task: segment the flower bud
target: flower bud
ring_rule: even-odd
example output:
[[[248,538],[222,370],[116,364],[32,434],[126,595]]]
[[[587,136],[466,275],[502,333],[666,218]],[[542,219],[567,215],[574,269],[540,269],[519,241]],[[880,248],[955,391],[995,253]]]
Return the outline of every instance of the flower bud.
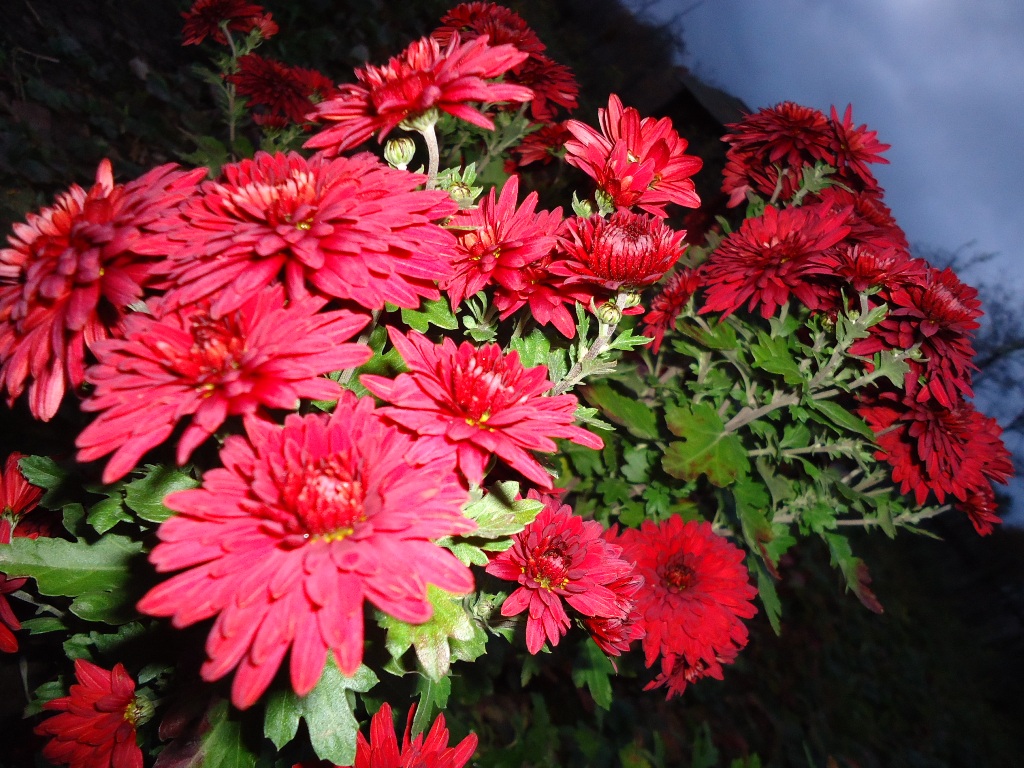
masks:
[[[606,301],[596,308],[595,313],[601,323],[608,325],[615,325],[622,319],[622,311],[613,301]]]
[[[639,305],[641,301],[641,294],[634,291],[623,291],[618,294],[619,304],[622,309],[628,309]]]
[[[391,139],[386,142],[384,150],[384,158],[391,166],[399,170],[406,170],[414,155],[416,148],[414,140],[410,137],[398,137],[400,138]]]
[[[408,117],[399,124],[399,128],[412,132],[423,133],[433,128],[439,118],[439,112],[436,107],[432,107],[420,114]]]
[[[448,191],[451,198],[458,203],[460,209],[465,209],[472,206],[476,196],[472,188],[466,183],[457,181],[452,183]]]

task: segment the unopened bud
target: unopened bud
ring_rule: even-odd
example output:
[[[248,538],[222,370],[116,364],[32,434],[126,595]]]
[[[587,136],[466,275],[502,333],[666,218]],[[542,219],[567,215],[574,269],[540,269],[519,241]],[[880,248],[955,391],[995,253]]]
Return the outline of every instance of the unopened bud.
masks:
[[[458,204],[461,209],[469,208],[473,205],[475,197],[473,189],[467,184],[463,182],[453,182],[448,190],[450,197]]]
[[[596,308],[595,313],[601,323],[608,325],[615,325],[622,319],[622,311],[614,302],[606,301]]]
[[[420,114],[408,117],[399,124],[400,129],[412,132],[423,133],[433,128],[439,118],[439,112],[436,107],[432,107]]]
[[[619,292],[618,297],[619,303],[623,309],[628,309],[639,305],[641,301],[641,294],[634,291],[624,292]]]
[[[384,152],[384,158],[391,166],[399,170],[406,170],[414,155],[416,148],[414,140],[410,137],[400,137],[386,141]]]

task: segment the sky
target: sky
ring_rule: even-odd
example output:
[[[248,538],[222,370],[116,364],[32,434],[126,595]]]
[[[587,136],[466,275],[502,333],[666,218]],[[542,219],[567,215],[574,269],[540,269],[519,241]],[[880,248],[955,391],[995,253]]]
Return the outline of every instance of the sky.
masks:
[[[790,100],[827,112],[833,104],[840,112],[851,103],[856,124],[867,124],[891,149],[885,154],[891,164],[872,166],[896,218],[921,256],[939,249],[963,255],[996,254],[992,259],[960,272],[962,281],[1001,293],[1017,306],[1017,316],[1024,320],[1024,140],[1024,0],[630,0],[633,6],[652,19],[675,19],[686,48],[681,62],[700,78],[742,99],[752,110]],[[1002,420],[1020,410],[1013,398],[979,389],[976,402],[981,410]],[[1024,478],[1011,482],[1012,510],[1006,521],[1024,527]],[[1024,438],[1006,434],[1006,442],[1019,459],[1024,456]]]

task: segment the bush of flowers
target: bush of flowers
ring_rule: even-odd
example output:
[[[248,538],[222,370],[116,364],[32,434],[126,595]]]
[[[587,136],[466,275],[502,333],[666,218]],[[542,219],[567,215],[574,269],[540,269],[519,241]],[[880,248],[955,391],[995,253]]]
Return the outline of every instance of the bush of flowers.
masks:
[[[891,537],[949,509],[967,515],[982,536],[998,521],[993,487],[1013,472],[996,423],[971,405],[972,335],[981,313],[974,289],[911,254],[870,169],[888,147],[851,116],[782,103],[729,126],[724,188],[734,216],[702,216],[693,178],[703,166],[669,120],[643,116],[615,93],[597,115],[568,120],[579,93],[574,78],[516,13],[491,3],[463,3],[390,61],[358,68],[351,83],[262,56],[256,49],[280,30],[269,12],[244,0],[200,0],[185,14],[184,43],[211,45],[216,65],[204,75],[221,96],[228,125],[225,161],[194,169],[167,164],[122,184],[105,160],[90,187],[75,186],[15,227],[0,255],[0,382],[11,409],[26,409],[53,434],[49,455],[9,455],[3,469],[0,526],[0,650],[10,655],[41,647],[50,660],[26,676],[31,723],[46,761],[74,766],[329,765],[366,767],[500,765],[501,735],[478,706],[504,676],[563,675],[599,712],[623,689],[674,699],[703,678],[722,678],[748,642],[747,621],[760,611],[781,631],[777,584],[788,549],[821,540],[849,587],[870,610],[883,610],[844,531],[877,527]],[[555,162],[578,168],[579,191],[561,207],[541,209],[534,171]],[[245,137],[251,123],[259,130],[259,150]]]

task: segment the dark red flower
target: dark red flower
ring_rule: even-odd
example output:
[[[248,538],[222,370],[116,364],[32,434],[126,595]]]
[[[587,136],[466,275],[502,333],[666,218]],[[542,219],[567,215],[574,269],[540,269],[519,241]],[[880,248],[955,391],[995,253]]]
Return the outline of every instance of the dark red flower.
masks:
[[[553,60],[544,54],[534,53],[527,60],[513,68],[506,78],[507,81],[529,88],[534,94],[530,104],[530,113],[534,120],[545,123],[554,121],[557,117],[560,109],[571,111],[578,107],[579,85],[571,69],[567,66]]]
[[[600,134],[584,123],[570,119],[564,124],[574,138],[565,144],[567,162],[579,168],[597,181],[598,188],[619,208],[637,207],[659,217],[665,217],[665,204],[672,203],[693,208],[701,206],[691,177],[704,165],[700,158],[685,154],[688,144],[674,129],[670,119],[641,118],[638,111],[632,107],[624,108],[618,96],[612,93],[607,109],[599,109]]]
[[[441,26],[430,35],[438,40],[441,45],[447,45],[456,33],[465,41],[487,35],[491,45],[511,45],[521,51],[532,54],[541,53],[546,49],[545,45],[519,14],[503,6],[488,2],[467,2],[459,5],[447,12],[441,19]]]
[[[615,617],[585,617],[584,623],[598,647],[608,656],[618,656],[627,651],[633,642],[645,636],[643,618],[639,611],[636,600],[636,594],[643,585],[643,579],[631,567],[627,574],[610,582],[606,586],[614,593],[619,612]],[[604,537],[610,539],[606,530]]]
[[[364,601],[399,620],[416,624],[426,622],[434,612],[426,594],[429,583],[459,595],[473,590],[473,575],[453,554],[433,543],[434,539],[471,532],[476,524],[460,512],[467,498],[454,471],[454,457],[450,451],[433,451],[380,420],[371,398],[358,399],[346,391],[332,415],[289,415],[282,426],[255,419],[246,420],[247,437],[230,436],[220,452],[224,467],[205,472],[203,488],[169,494],[164,503],[178,513],[159,526],[160,542],[149,556],[159,572],[186,569],[148,592],[137,606],[145,614],[173,617],[174,626],[182,627],[216,616],[206,646],[208,659],[200,671],[205,680],[217,680],[236,667],[231,700],[240,708],[250,707],[268,687],[290,649],[290,678],[295,692],[302,697],[315,687],[331,651],[343,675],[353,675],[363,660]]]
[[[696,270],[682,267],[669,278],[650,302],[650,309],[642,320],[641,332],[653,340],[651,348],[655,354],[659,351],[666,330],[675,328],[677,319],[687,305],[691,297],[700,285],[700,273]]]
[[[401,746],[399,746],[394,728],[391,706],[385,702],[371,720],[369,741],[361,733],[357,733],[355,764],[346,768],[464,768],[475,753],[478,742],[477,736],[471,733],[456,746],[448,747],[449,735],[443,714],[439,714],[425,737],[422,732],[410,741],[415,705],[410,708]]]
[[[628,598],[623,599],[623,585],[613,591],[611,584],[631,579],[631,565],[619,557],[620,548],[602,538],[604,528],[597,521],[585,521],[559,500],[549,500],[535,519],[513,538],[512,547],[497,555],[486,567],[487,574],[521,585],[502,603],[501,613],[508,618],[527,611],[526,640],[529,653],[538,654],[546,640],[555,647],[571,625],[562,600],[585,617],[597,617],[627,621],[631,607]],[[531,491],[529,498],[541,499],[537,493]]]
[[[487,36],[464,42],[453,32],[450,41],[443,49],[434,38],[423,38],[413,43],[401,54],[382,67],[369,65],[354,72],[359,84],[339,85],[337,96],[317,105],[310,118],[332,124],[306,142],[305,147],[322,149],[331,156],[359,145],[376,133],[379,141],[402,122],[420,117],[436,109],[483,128],[494,130],[493,120],[468,103],[521,102],[532,99],[532,92],[523,86],[489,81],[500,76],[527,58],[527,54],[509,45],[489,46]]]
[[[94,186],[87,191],[76,185],[57,197],[54,206],[28,216],[26,223],[15,224],[9,247],[0,250],[0,386],[7,389],[9,405],[28,387],[29,407],[34,416],[46,422],[54,416],[67,389],[75,389],[83,383],[86,349],[94,342],[114,334],[129,305],[140,300],[160,258],[169,252],[170,246],[152,231],[155,220],[187,196],[207,171],[203,168],[183,172],[174,164],[163,165],[126,184],[114,184],[110,160],[100,162]],[[153,253],[157,258],[142,257]]]
[[[762,216],[745,219],[738,231],[729,234],[700,268],[706,296],[701,312],[720,311],[726,316],[738,310],[746,303],[749,312],[759,308],[762,317],[768,319],[793,295],[810,309],[817,309],[829,291],[827,284],[817,277],[816,260],[829,248],[841,241],[849,231],[844,214],[835,214],[821,206],[804,206],[780,210],[768,205]]]
[[[979,535],[984,536],[991,534],[993,530],[993,526],[1002,522],[1001,518],[996,513],[998,506],[993,489],[990,485],[985,485],[969,491],[965,500],[955,502],[954,507],[966,514]]]
[[[551,324],[567,338],[573,338],[576,330],[576,317],[566,306],[581,302],[589,303],[593,293],[591,287],[583,284],[567,285],[564,278],[552,272],[551,267],[554,261],[553,253],[525,266],[523,270],[524,288],[515,290],[507,289],[500,285],[495,288],[494,305],[499,311],[499,318],[504,320],[523,307],[528,306],[531,318],[540,325]]]
[[[544,396],[552,386],[544,365],[524,369],[515,351],[505,355],[496,343],[477,348],[467,341],[458,346],[447,336],[439,346],[413,330],[407,336],[389,327],[389,337],[410,370],[393,380],[373,375],[363,375],[360,382],[375,395],[393,405],[379,410],[384,417],[421,436],[421,441],[457,453],[459,470],[470,483],[481,484],[489,461],[493,455],[542,488],[552,488],[552,477],[540,464],[531,452],[553,453],[558,449],[553,438],[564,438],[583,446],[600,449],[604,442],[593,433],[574,425],[577,401],[574,395]]]
[[[437,282],[451,278],[455,236],[434,222],[453,214],[459,208],[443,190],[419,190],[425,176],[389,168],[368,153],[330,160],[320,154],[307,159],[297,153],[273,155],[259,151],[253,158],[224,166],[222,181],[209,181],[164,225],[174,248],[169,269],[173,300],[184,305],[211,296],[214,317],[233,311],[280,277],[291,300],[311,294],[351,300],[369,309],[382,309],[386,302],[405,308],[418,307],[422,298],[439,299]]]
[[[686,248],[684,242],[685,232],[675,232],[656,217],[619,210],[608,219],[596,215],[589,218],[576,217],[567,221],[560,241],[565,257],[554,261],[550,268],[553,273],[565,277],[565,285],[592,286],[600,290],[615,292],[637,292],[644,287],[658,281],[675,263]]]
[[[135,683],[119,662],[109,671],[81,658],[75,660],[76,683],[71,685],[68,696],[52,700],[43,704],[43,709],[60,712],[42,722],[34,729],[37,735],[52,737],[42,751],[42,756],[53,763],[68,765],[72,768],[143,768],[143,754],[136,742],[136,726],[145,721],[152,712],[152,703],[135,696]]]
[[[834,213],[844,212],[848,213],[847,224],[851,227],[847,239],[852,244],[862,244],[878,250],[893,249],[909,252],[909,245],[905,234],[896,222],[890,210],[883,201],[880,195],[865,191],[856,193],[838,186],[830,186],[807,198],[805,202],[819,201],[824,205],[828,205]]]
[[[99,415],[77,438],[78,461],[91,461],[114,451],[103,474],[103,482],[112,483],[136,467],[145,452],[165,441],[181,421],[189,421],[178,443],[177,460],[180,465],[232,415],[255,415],[261,407],[295,410],[301,398],[309,400],[337,400],[342,387],[322,374],[356,367],[367,361],[372,353],[366,345],[347,343],[368,321],[369,317],[344,310],[320,312],[328,300],[312,296],[285,304],[283,287],[278,285],[254,295],[237,310],[215,319],[210,316],[208,301],[155,316],[138,312],[125,319],[125,338],[96,343],[95,350],[99,363],[87,370],[87,380],[96,387],[81,408]]]
[[[272,15],[259,5],[243,0],[196,0],[192,7],[181,15],[185,20],[183,31],[184,45],[199,44],[207,37],[222,45],[227,44],[227,40],[221,25],[225,21],[229,30],[245,34],[257,28],[264,39],[270,38],[278,32],[278,26],[272,19]]]
[[[7,595],[17,591],[25,585],[27,578],[9,578],[4,574],[0,572],[0,653],[14,653],[18,651],[19,645],[15,632],[21,629],[21,624],[7,600]]]
[[[288,65],[250,53],[238,59],[238,71],[225,78],[234,85],[238,94],[246,98],[256,124],[272,128],[284,128],[291,124],[301,125],[306,122],[306,117],[314,105],[334,95],[337,90],[330,78],[316,70]]]
[[[566,141],[573,136],[565,127],[563,123],[544,124],[539,129],[528,134],[519,145],[512,149],[516,157],[517,168],[537,162],[545,165],[560,157]]]
[[[640,529],[624,529],[615,541],[623,548],[622,558],[636,562],[635,571],[645,582],[635,595],[646,633],[643,642],[646,666],[650,667],[660,657],[660,674],[652,686],[668,685],[670,698],[682,692],[686,684],[697,676],[709,675],[721,679],[721,665],[732,661],[748,640],[748,631],[740,619],[754,617],[757,608],[751,603],[757,592],[750,582],[742,551],[714,532],[708,522],[684,522],[679,516],[672,516],[662,522],[644,521]]]
[[[20,470],[19,462],[23,458],[23,454],[15,452],[7,456],[0,479],[0,544],[8,544],[16,533],[19,524],[25,515],[35,509],[43,494],[43,490],[29,483]]]
[[[834,160],[831,164],[837,169],[836,178],[845,185],[855,190],[879,190],[878,184],[871,171],[867,166],[874,163],[888,164],[890,162],[880,155],[891,147],[878,141],[877,132],[868,130],[866,125],[855,127],[852,118],[852,105],[847,105],[843,118],[840,119],[834,106],[831,107],[830,124],[833,134],[833,139],[831,144]]]
[[[561,210],[535,212],[538,192],[531,192],[517,209],[519,185],[518,177],[511,176],[497,197],[493,187],[477,208],[459,212],[449,221],[449,228],[459,235],[454,260],[455,275],[440,287],[449,293],[452,308],[493,282],[512,291],[523,290],[527,285],[524,267],[548,254],[556,243],[555,233],[561,222]]]

